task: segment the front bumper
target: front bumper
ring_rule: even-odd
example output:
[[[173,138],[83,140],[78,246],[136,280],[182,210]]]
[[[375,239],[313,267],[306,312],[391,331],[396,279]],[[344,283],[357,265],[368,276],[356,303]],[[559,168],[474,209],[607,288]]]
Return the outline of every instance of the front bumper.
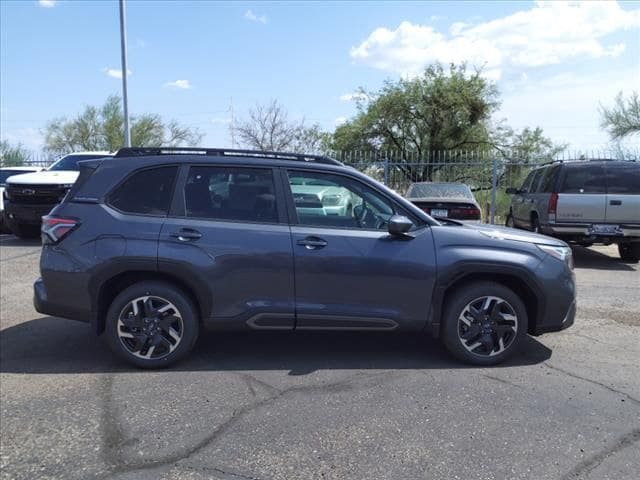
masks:
[[[536,326],[534,333],[534,335],[540,335],[546,333],[564,330],[564,329],[568,328],[574,324],[577,307],[575,299],[571,304],[566,314],[563,319],[559,324],[543,325]]]
[[[48,215],[49,213],[57,204],[36,204],[30,205],[16,204],[9,201],[5,201],[5,217],[9,223],[24,225],[40,225],[42,220],[42,216]]]

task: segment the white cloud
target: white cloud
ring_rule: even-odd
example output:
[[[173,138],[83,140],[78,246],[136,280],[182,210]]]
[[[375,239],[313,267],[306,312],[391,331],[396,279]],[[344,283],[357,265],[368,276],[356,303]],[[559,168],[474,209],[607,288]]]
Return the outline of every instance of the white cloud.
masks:
[[[190,81],[182,79],[183,80],[176,80],[172,82],[167,82],[164,87],[169,87],[181,89],[190,89],[191,87]]]
[[[118,69],[104,68],[103,70],[106,74],[107,75],[113,78],[122,79],[122,70]],[[127,76],[131,76],[133,72],[129,69],[127,69]]]
[[[379,69],[391,71],[410,76],[418,74],[426,65],[437,61],[443,63],[467,61],[475,66],[484,66],[489,77],[499,78],[504,67],[533,67],[560,63],[574,57],[598,58],[608,56],[618,56],[626,49],[623,43],[610,44],[602,38],[617,31],[640,28],[640,9],[624,11],[616,1],[598,2],[538,2],[529,10],[522,10],[508,16],[475,24],[456,22],[450,25],[448,34],[439,31],[430,26],[403,21],[394,31],[384,27],[377,28],[359,45],[352,48],[350,53],[353,60]]]
[[[337,126],[343,125],[343,124],[347,122],[347,118],[343,116],[338,116],[334,121],[334,125]]]
[[[256,14],[251,10],[247,10],[244,15],[244,16],[247,20],[260,23],[265,24],[268,22],[268,18],[264,15],[260,15],[260,16]]]
[[[41,7],[50,8],[54,7],[56,4],[57,3],[56,0],[39,0],[38,3]]]
[[[344,94],[339,97],[339,100],[343,102],[362,101],[366,100],[368,99],[368,95],[366,93],[362,92],[351,92],[353,93],[348,93]]]

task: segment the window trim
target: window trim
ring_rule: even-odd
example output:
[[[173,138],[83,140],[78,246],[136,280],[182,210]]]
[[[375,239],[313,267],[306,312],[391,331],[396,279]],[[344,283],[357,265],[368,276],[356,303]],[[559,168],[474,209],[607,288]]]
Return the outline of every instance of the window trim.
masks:
[[[285,189],[287,211],[289,218],[289,222],[290,226],[313,228],[327,230],[338,230],[385,233],[385,230],[355,227],[312,225],[300,223],[294,201],[292,192],[290,187],[288,173],[291,172],[305,172],[328,175],[334,175],[344,177],[350,180],[355,181],[374,191],[377,195],[381,196],[390,203],[394,210],[394,215],[400,214],[405,216],[411,220],[414,224],[415,230],[419,230],[429,225],[415,216],[383,191],[355,176],[350,175],[345,172],[307,168],[295,168],[281,167],[281,176],[283,185]]]
[[[155,218],[167,218],[171,211],[176,190],[177,183],[180,175],[180,169],[181,165],[172,163],[173,164],[166,164],[152,165],[132,170],[127,175],[105,194],[102,203],[117,212],[123,215],[134,216],[139,216]],[[111,203],[111,198],[114,192],[127,182],[131,178],[137,174],[149,170],[173,167],[177,169],[176,171],[171,188],[171,194],[166,212],[165,214],[158,214],[140,213],[123,211]]]
[[[280,225],[287,224],[287,218],[285,206],[285,201],[278,176],[277,168],[271,166],[257,165],[241,165],[230,163],[189,163],[182,165],[178,176],[178,181],[174,190],[174,196],[172,204],[169,210],[169,217],[178,219],[203,221],[221,223],[276,225]],[[190,170],[195,167],[216,168],[227,168],[271,171],[274,189],[277,217],[277,221],[258,221],[204,217],[188,216],[186,210],[185,189]]]

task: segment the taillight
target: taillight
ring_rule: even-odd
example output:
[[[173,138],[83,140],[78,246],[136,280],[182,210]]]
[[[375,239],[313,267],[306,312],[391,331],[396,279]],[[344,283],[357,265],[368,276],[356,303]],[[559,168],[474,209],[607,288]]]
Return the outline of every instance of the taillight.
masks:
[[[468,207],[464,208],[453,208],[449,209],[449,217],[457,219],[468,220],[479,220],[481,216],[480,210],[474,207]]]
[[[558,194],[556,193],[552,193],[550,197],[548,208],[548,214],[556,214],[557,208],[558,198]]]
[[[431,209],[428,207],[421,207],[421,208],[425,213],[429,214],[431,213]]]
[[[43,242],[48,243],[56,243],[60,241],[73,230],[81,224],[77,219],[52,215],[42,216],[42,227],[41,227]]]

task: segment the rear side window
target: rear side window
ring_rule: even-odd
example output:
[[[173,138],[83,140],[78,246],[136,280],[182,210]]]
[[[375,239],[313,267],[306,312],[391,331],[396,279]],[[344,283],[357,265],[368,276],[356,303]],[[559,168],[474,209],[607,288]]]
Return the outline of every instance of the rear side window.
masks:
[[[538,191],[545,193],[550,193],[554,191],[555,181],[557,177],[557,173],[559,170],[559,166],[553,166],[546,169],[541,181]]]
[[[172,197],[173,187],[177,172],[177,166],[146,169],[135,173],[110,194],[107,203],[113,207],[125,213],[153,215],[167,215]]]
[[[609,194],[640,194],[640,164],[632,163],[631,162],[627,165],[607,165],[607,185]]]
[[[277,223],[278,219],[273,174],[272,169],[260,168],[249,168],[205,166],[190,168],[184,192],[186,212],[187,217],[254,222]]]
[[[605,171],[602,165],[566,165],[561,189],[559,193],[576,193],[595,194],[606,193]]]

